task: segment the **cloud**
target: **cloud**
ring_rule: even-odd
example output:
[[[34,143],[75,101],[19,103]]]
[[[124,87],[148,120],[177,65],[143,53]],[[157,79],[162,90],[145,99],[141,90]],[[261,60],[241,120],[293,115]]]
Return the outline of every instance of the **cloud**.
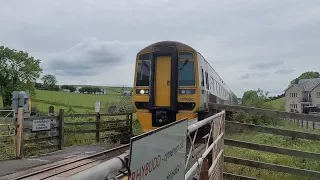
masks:
[[[296,69],[290,68],[282,68],[284,69],[279,69],[274,72],[274,74],[286,74],[291,73]]]
[[[247,73],[241,76],[240,77],[239,79],[242,80],[249,79],[251,75],[250,73]]]
[[[94,0],[62,0],[48,1],[30,0],[26,1],[10,0],[0,6],[0,39],[1,43],[13,48],[27,51],[37,58],[41,58],[45,73],[54,73],[60,83],[85,84],[121,84],[132,85],[135,55],[139,49],[152,43],[164,40],[176,40],[190,45],[200,52],[228,85],[240,97],[245,90],[261,88],[271,93],[282,93],[287,86],[288,82],[306,71],[318,71],[320,64],[319,58],[320,35],[320,0],[303,1],[299,0],[279,0],[275,1],[261,0],[254,1],[244,0],[237,0],[215,1],[204,0],[200,3],[192,0],[161,0],[157,1],[137,0],[102,1]],[[155,9],[161,9],[161,13],[155,13]],[[30,9],[38,9],[30,13]],[[295,70],[289,73],[290,68]]]
[[[250,78],[265,77],[271,74],[268,72],[254,72],[252,73],[246,73],[239,77],[241,78],[238,79],[243,80],[245,80]]]
[[[126,43],[117,41],[113,41],[107,42],[101,41],[94,37],[89,37],[91,38],[86,38],[72,47],[64,51],[58,52],[50,55],[46,67],[56,74],[63,76],[95,76],[107,71],[116,66],[120,66],[127,63],[125,57],[129,54],[134,56],[134,51],[136,48],[134,43]]]
[[[282,60],[276,60],[274,61],[266,62],[256,63],[252,64],[249,68],[250,69],[268,69],[276,67],[283,64],[285,62]]]

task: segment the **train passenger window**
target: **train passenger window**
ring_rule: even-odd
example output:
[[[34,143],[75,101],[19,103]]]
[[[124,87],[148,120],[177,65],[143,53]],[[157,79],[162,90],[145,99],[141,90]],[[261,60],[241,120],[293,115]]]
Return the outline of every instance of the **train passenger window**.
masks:
[[[178,74],[179,72],[178,82],[179,86],[195,86],[195,78],[194,67],[194,63],[193,54],[191,53],[184,52],[180,52],[179,55],[179,68],[178,66],[179,71]]]
[[[209,89],[209,80],[208,82],[209,78],[208,80],[208,74],[209,73],[205,72],[206,80],[206,89]]]
[[[212,77],[210,75],[212,87],[213,91],[214,89],[214,81]],[[210,84],[210,86],[211,86],[211,85]]]
[[[203,69],[201,67],[201,86],[205,87],[204,86],[204,78]]]

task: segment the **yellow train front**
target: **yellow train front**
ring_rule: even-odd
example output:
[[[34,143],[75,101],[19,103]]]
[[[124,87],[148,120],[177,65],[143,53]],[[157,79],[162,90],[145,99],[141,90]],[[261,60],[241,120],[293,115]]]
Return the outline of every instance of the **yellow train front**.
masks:
[[[200,92],[196,85],[199,84],[198,79],[197,52],[189,46],[178,42],[168,41],[164,41],[155,43],[144,48],[137,55],[136,60],[133,95],[133,104],[137,112],[137,116],[144,133],[183,118],[193,119],[197,117],[197,112]]]

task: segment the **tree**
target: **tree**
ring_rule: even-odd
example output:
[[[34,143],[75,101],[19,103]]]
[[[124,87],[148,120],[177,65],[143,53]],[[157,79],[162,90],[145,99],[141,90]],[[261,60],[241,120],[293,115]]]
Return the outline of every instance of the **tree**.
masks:
[[[44,75],[41,79],[43,82],[43,84],[46,90],[55,90],[57,81],[55,76],[51,74],[48,74]]]
[[[258,90],[251,90],[244,92],[242,99],[242,105],[250,107],[263,108],[271,108],[267,106],[265,102],[267,101],[267,96],[269,93],[268,91],[264,92],[262,89],[258,88]]]
[[[30,94],[34,96],[35,90],[34,83],[40,76],[42,72],[42,68],[40,66],[40,60],[30,56],[27,52],[19,51],[2,46],[0,46],[0,94],[2,97],[4,106],[10,106],[11,102],[12,95],[12,91],[17,91],[21,90],[22,91],[29,90]]]
[[[298,80],[305,79],[320,78],[320,73],[318,72],[309,71],[302,73],[299,77],[295,79],[290,82],[290,84],[294,84],[294,82],[296,79]]]
[[[71,92],[74,92],[76,89],[76,87],[71,85],[63,85],[62,84],[61,89],[67,89]]]

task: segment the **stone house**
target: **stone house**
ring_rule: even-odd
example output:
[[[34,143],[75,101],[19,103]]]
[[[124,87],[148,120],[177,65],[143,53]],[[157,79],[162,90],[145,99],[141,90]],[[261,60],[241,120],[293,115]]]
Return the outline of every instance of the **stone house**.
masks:
[[[320,107],[320,78],[315,78],[313,79],[307,79],[295,80],[294,84],[290,84],[288,88],[285,91],[285,110],[288,112],[297,112],[301,113],[303,109],[303,107],[308,106],[315,106]]]

